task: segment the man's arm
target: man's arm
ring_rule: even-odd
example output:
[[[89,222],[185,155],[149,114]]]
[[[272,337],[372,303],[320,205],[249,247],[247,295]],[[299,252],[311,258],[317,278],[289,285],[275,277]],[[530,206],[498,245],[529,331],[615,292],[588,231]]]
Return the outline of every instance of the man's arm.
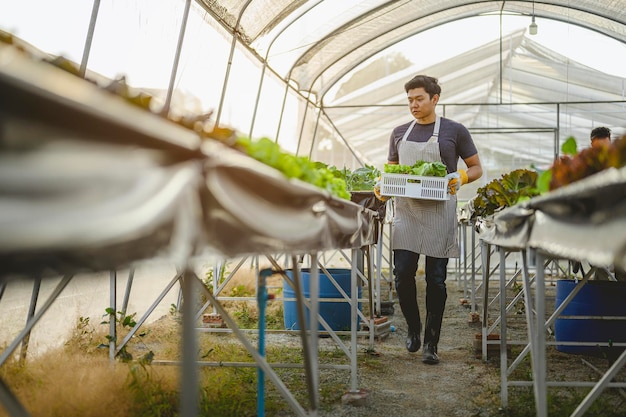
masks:
[[[478,179],[482,176],[483,172],[482,166],[479,158],[478,154],[474,154],[474,155],[464,159],[464,161],[467,167],[466,171],[468,179],[468,183],[474,181]]]

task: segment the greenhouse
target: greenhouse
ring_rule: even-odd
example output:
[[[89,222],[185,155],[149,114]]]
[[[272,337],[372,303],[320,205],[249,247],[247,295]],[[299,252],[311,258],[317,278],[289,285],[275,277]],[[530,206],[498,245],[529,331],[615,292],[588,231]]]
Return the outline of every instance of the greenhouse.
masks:
[[[90,316],[94,322],[105,310],[108,361],[134,360],[127,349],[146,333],[141,329],[166,314],[176,318],[181,336],[176,359],[151,350],[150,365],[180,371],[174,415],[335,415],[348,407],[362,417],[382,411],[371,404],[385,390],[367,383],[361,352],[385,351],[398,340],[402,359],[407,330],[394,285],[394,252],[402,200],[446,200],[455,204],[454,234],[460,253],[447,263],[448,284],[462,292],[463,327],[474,336],[480,367],[497,360],[498,407],[515,411],[514,391],[528,392],[534,416],[553,414],[552,391],[566,386],[582,390],[561,415],[581,416],[603,407],[626,414],[623,390],[626,386],[626,311],[620,308],[626,259],[626,1],[589,1],[243,0],[74,0],[15,2],[0,0],[0,308],[3,331],[0,340],[0,409],[12,416],[39,415],[23,384],[15,379],[14,367],[59,346],[78,321],[84,340]],[[395,128],[412,120],[404,84],[418,74],[434,76],[442,87],[436,114],[464,125],[475,145],[483,172],[454,192],[445,171],[441,198],[387,189],[390,136]],[[204,390],[213,366],[252,369],[256,407],[219,414]],[[561,338],[576,297],[598,281],[612,286],[599,304],[617,296],[615,310],[580,314],[616,328],[578,342]],[[593,380],[553,380],[554,352],[568,354],[570,346],[601,349],[609,365],[594,368]],[[198,357],[207,334],[216,353],[226,332],[241,358]],[[300,356],[275,359],[276,337],[293,337]],[[339,395],[325,397],[326,370],[344,372]],[[609,127],[611,144],[599,150],[592,145],[591,132],[598,127]],[[431,173],[410,181],[404,172],[399,177],[407,191],[416,181],[423,190]],[[263,312],[279,303],[281,311],[277,329]],[[459,171],[472,171],[472,160],[457,156]],[[560,293],[563,282],[575,282],[571,296]],[[338,325],[329,316],[341,310],[347,323]],[[236,278],[251,274],[249,292]],[[326,350],[326,341],[342,356],[336,359]],[[298,369],[297,377],[286,376],[282,369]],[[333,296],[323,294],[328,280]],[[241,322],[254,309],[252,322]],[[422,415],[454,411],[435,409]]]

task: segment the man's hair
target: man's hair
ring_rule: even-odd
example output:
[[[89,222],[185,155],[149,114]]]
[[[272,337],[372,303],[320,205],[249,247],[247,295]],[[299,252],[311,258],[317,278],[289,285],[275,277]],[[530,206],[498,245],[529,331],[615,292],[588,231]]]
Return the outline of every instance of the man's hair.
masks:
[[[419,88],[423,88],[429,95],[431,99],[435,94],[440,95],[441,91],[441,88],[438,83],[438,79],[436,78],[424,75],[417,75],[409,81],[404,85],[405,91],[407,94],[409,90]]]
[[[597,138],[610,138],[611,136],[611,131],[609,128],[605,127],[597,127],[592,130],[590,135],[590,139],[593,140]]]

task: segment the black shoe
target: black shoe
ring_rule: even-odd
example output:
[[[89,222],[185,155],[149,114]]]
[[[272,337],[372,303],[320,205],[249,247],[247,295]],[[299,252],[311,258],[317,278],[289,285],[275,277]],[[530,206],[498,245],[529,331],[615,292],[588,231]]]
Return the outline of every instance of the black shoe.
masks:
[[[409,352],[416,352],[420,349],[421,345],[420,336],[418,332],[413,332],[409,330],[409,331],[406,342],[406,347]]]
[[[423,360],[422,358],[423,363],[430,364],[438,364],[439,362],[439,358],[437,354],[437,345],[427,344],[424,346],[423,355]]]

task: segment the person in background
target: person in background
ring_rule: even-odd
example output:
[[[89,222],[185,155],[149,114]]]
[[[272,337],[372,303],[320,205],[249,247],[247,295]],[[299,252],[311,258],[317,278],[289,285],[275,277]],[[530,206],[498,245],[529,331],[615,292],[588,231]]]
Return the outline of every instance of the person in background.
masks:
[[[596,127],[591,131],[590,138],[591,142],[591,146],[605,146],[611,143],[611,130],[606,127]]]
[[[606,127],[597,127],[591,130],[590,137],[592,147],[607,146],[611,145],[611,130]],[[613,272],[615,279],[622,281],[625,280],[626,272],[617,267],[612,266],[608,268],[600,267],[596,267],[595,275],[594,279],[599,280],[611,280],[609,271]],[[574,268],[574,272],[575,274],[579,268],[584,274],[579,262]]]
[[[396,127],[389,137],[388,164],[399,164],[412,165],[419,160],[445,163],[448,172],[450,199],[442,201],[396,197],[392,236],[392,242],[395,283],[401,309],[408,326],[406,347],[409,352],[417,352],[421,344],[420,337],[422,326],[417,300],[416,275],[420,255],[425,255],[426,303],[426,317],[424,333],[423,362],[427,364],[439,364],[437,349],[447,295],[446,282],[448,258],[460,256],[457,232],[457,202],[456,193],[462,185],[480,178],[483,172],[477,149],[467,128],[457,122],[437,115],[435,109],[440,97],[441,89],[437,79],[426,75],[417,75],[404,85],[410,111],[414,120]],[[459,158],[463,159],[467,169],[458,169]],[[380,198],[380,191],[375,188],[376,195]]]

